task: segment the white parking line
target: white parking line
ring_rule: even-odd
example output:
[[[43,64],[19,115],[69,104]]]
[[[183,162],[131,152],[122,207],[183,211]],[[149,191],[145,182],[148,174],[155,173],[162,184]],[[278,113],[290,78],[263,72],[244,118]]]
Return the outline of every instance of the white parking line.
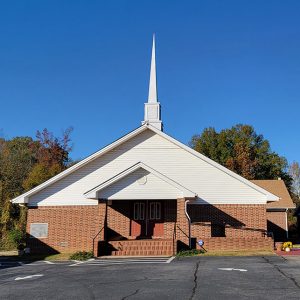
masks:
[[[105,259],[96,259],[92,261],[77,262],[73,264],[72,264],[68,266],[92,265],[105,266],[114,265],[118,265],[139,264],[156,264],[169,263],[176,257],[156,257],[158,258],[152,257],[142,257],[138,258],[121,258],[111,259],[113,258]]]
[[[42,274],[34,274],[36,275],[32,275],[21,277],[16,277],[15,280],[16,281],[20,280],[29,279],[36,277],[41,277],[45,275]]]
[[[170,257],[166,263],[171,263],[175,258],[175,256],[171,256],[173,257]]]
[[[218,268],[219,270],[228,271],[234,271],[247,272],[247,270],[246,269],[242,269],[228,268]]]

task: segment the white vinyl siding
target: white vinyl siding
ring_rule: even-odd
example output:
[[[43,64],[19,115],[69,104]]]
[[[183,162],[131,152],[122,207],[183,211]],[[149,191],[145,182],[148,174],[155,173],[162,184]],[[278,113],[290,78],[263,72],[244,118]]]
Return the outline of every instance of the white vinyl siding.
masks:
[[[127,199],[131,200],[140,199],[175,199],[183,197],[183,193],[179,190],[173,186],[145,170],[141,168],[98,192],[98,198],[105,199],[113,199],[118,200]]]
[[[97,204],[97,200],[86,199],[83,194],[98,185],[126,169],[139,162],[142,162],[185,187],[198,194],[199,198],[198,203],[223,204],[260,204],[265,203],[265,195],[249,186],[176,145],[155,133],[150,130],[146,130],[102,156],[96,159],[65,177],[35,194],[29,198],[29,206],[68,205],[93,205]],[[156,194],[157,199],[162,199],[162,194]],[[171,188],[167,184],[165,188]],[[155,189],[151,191],[155,194]]]

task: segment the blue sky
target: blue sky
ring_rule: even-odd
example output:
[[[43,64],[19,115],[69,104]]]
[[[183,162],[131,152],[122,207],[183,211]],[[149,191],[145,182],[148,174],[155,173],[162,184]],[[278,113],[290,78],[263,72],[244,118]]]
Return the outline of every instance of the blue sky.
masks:
[[[36,130],[46,128],[58,135],[69,126],[75,127],[72,136],[74,147],[72,157],[76,159],[84,157],[139,126],[143,118],[143,104],[147,100],[152,32],[156,32],[158,87],[165,132],[187,144],[194,133],[199,133],[206,127],[212,126],[219,130],[240,123],[251,124],[270,141],[273,150],[293,161],[300,161],[300,17],[300,1],[254,1],[207,1],[74,1],[27,1],[0,1],[0,123],[1,135],[6,138],[17,136],[35,136]]]

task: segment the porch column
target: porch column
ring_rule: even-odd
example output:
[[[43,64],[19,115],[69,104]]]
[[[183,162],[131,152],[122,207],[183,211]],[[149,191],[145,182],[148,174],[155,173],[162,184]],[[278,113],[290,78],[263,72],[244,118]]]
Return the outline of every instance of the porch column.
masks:
[[[189,247],[189,223],[187,218],[185,214],[185,203],[186,199],[184,198],[180,198],[182,199],[177,199],[177,214],[176,229],[177,249],[178,250],[184,249]]]
[[[107,207],[106,202],[102,201],[99,201],[98,206],[98,217],[95,223],[95,234],[93,238],[93,253],[95,257],[97,257],[99,252],[99,243],[100,241],[104,241],[105,237],[105,231],[106,221],[107,213],[106,215],[107,209]]]

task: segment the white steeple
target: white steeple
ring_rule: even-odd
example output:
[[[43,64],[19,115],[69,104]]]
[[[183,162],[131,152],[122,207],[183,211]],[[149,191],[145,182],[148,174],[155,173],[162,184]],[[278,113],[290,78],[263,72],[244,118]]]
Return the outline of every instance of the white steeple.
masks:
[[[158,103],[157,92],[156,71],[155,45],[155,36],[153,35],[152,53],[151,62],[150,76],[149,87],[148,101],[145,105],[144,121],[141,123],[143,124],[147,123],[153,126],[162,131],[163,128],[161,118],[161,109],[159,101]]]

